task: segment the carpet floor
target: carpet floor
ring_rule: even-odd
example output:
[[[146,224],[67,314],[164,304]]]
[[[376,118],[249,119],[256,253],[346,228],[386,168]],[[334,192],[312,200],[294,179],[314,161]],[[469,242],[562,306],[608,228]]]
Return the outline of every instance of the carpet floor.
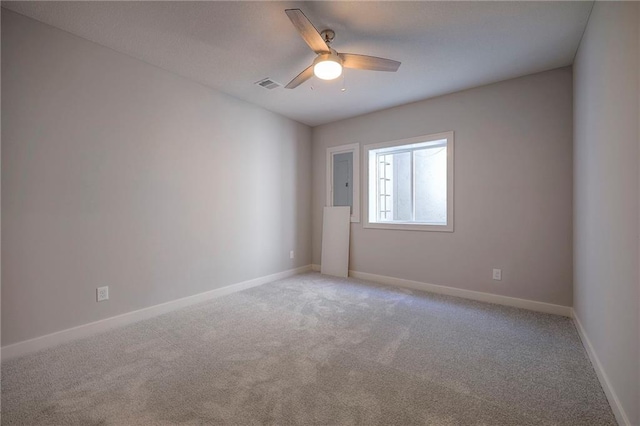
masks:
[[[571,319],[452,297],[393,288],[353,279],[340,279],[307,273],[244,291],[98,335],[8,361],[2,364],[2,425],[261,425],[265,424],[296,425],[616,425],[615,420]]]

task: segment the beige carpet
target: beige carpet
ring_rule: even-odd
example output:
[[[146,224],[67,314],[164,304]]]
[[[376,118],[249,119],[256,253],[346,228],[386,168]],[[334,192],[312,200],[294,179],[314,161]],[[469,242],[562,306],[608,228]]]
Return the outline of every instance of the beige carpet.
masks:
[[[449,297],[380,286],[353,279],[331,279],[312,272],[251,289],[107,333],[6,362],[2,367],[2,425],[206,425],[223,424],[246,425],[270,424],[369,425],[612,425],[616,422],[570,319]]]

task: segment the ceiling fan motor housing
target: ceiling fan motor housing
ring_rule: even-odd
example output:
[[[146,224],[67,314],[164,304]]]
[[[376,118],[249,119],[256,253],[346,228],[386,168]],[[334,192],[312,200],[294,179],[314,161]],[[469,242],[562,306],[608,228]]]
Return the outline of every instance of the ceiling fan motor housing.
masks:
[[[327,44],[332,42],[333,41],[335,37],[335,33],[333,30],[329,29],[324,29],[320,34],[324,40]]]

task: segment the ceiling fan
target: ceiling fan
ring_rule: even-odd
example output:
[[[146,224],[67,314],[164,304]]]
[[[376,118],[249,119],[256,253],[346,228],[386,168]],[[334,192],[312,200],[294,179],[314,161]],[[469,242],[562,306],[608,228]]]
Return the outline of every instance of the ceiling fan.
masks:
[[[326,80],[332,80],[342,75],[342,68],[395,72],[399,67],[401,63],[397,61],[371,56],[347,53],[339,53],[329,46],[335,36],[335,32],[330,29],[326,29],[321,32],[318,31],[300,9],[285,9],[286,13],[304,40],[317,55],[312,64],[304,70],[284,87],[290,89],[295,88],[313,76]]]

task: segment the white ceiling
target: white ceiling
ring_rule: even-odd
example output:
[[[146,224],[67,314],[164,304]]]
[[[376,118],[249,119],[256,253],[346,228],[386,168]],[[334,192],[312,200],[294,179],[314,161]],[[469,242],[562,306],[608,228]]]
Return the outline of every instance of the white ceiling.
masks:
[[[380,2],[358,1],[336,2],[325,1],[309,2],[45,2],[1,2],[4,7],[90,40],[288,117],[313,126],[385,108],[571,64],[590,13],[592,2]],[[318,30],[332,28],[337,34],[332,46],[338,51],[384,57],[403,62],[397,73],[345,70],[345,92],[341,91],[343,79],[327,82],[313,78],[294,90],[280,88],[268,90],[252,84],[266,76],[284,85],[312,62],[315,55],[300,37],[284,12],[285,8],[301,8]]]

